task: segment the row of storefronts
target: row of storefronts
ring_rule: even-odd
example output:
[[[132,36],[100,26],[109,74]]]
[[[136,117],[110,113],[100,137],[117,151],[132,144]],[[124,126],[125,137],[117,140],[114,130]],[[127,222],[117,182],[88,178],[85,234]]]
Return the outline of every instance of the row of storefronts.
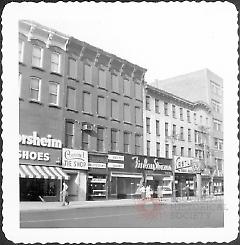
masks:
[[[36,131],[29,135],[20,135],[20,146],[19,153],[20,201],[58,201],[62,200],[60,194],[63,182],[67,182],[70,201],[79,200],[123,199],[126,198],[139,198],[141,185],[150,186],[153,193],[153,197],[156,196],[157,186],[162,186],[164,196],[173,196],[173,181],[175,177],[175,184],[176,196],[181,197],[185,196],[186,184],[190,189],[190,195],[196,195],[197,185],[196,172],[194,168],[194,162],[192,158],[176,157],[172,159],[159,158],[136,155],[111,152],[106,154],[73,149],[61,148],[62,144],[61,140],[52,138],[50,134],[41,138]],[[204,191],[203,195],[209,195],[212,187],[215,194],[223,194],[223,177],[219,176],[212,177],[209,175],[202,174],[202,186]]]

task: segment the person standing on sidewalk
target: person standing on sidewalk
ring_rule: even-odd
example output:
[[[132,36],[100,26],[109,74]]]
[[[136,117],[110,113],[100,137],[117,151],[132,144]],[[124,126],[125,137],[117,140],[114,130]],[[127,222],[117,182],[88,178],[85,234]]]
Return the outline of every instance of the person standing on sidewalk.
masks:
[[[141,199],[144,200],[145,198],[145,194],[146,190],[144,185],[142,185],[140,189],[141,193]]]
[[[157,194],[160,202],[161,200],[162,202],[163,195],[163,191],[162,186],[158,185],[157,190]]]
[[[63,183],[63,188],[61,193],[62,195],[62,206],[65,206],[67,202],[68,205],[69,204],[68,197],[68,191],[67,193],[68,186],[64,181]]]
[[[189,200],[190,188],[188,183],[186,186],[186,192],[187,200]]]

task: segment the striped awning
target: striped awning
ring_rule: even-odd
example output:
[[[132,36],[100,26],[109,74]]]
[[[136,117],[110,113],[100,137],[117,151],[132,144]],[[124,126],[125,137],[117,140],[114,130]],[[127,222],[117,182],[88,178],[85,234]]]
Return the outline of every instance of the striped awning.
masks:
[[[35,178],[42,179],[40,178],[47,179],[63,179],[68,180],[69,178],[69,177],[66,173],[65,174],[61,168],[57,167],[37,166],[39,165],[20,164],[19,167],[19,174],[20,178]]]

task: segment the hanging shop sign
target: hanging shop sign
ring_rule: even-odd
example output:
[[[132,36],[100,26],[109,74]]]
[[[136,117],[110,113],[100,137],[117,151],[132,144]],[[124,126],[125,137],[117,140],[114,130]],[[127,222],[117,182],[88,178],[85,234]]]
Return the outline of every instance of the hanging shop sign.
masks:
[[[108,160],[120,161],[124,161],[124,155],[108,155]]]
[[[108,164],[108,168],[115,168],[124,169],[124,164],[120,163],[109,162]]]
[[[98,168],[105,169],[106,167],[106,163],[97,163],[89,162],[88,165],[89,168]]]
[[[175,172],[178,173],[195,173],[199,171],[200,171],[201,167],[201,163],[198,159],[190,158],[186,157],[174,156],[174,160]]]
[[[62,167],[67,168],[76,169],[80,169],[87,170],[88,168],[88,152],[83,150],[77,150],[73,149],[63,148],[62,153]]]

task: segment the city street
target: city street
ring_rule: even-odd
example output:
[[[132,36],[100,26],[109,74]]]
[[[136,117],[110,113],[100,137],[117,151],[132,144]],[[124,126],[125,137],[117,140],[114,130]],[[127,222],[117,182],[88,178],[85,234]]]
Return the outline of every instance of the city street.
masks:
[[[224,227],[224,205],[223,200],[193,202],[173,203],[160,203],[156,200],[152,199],[147,201],[135,200],[133,205],[124,206],[102,207],[83,207],[69,208],[58,210],[38,210],[25,211],[20,213],[20,228],[57,228],[70,227],[87,228],[91,227],[100,228],[129,228],[133,227],[152,228],[189,228]]]

